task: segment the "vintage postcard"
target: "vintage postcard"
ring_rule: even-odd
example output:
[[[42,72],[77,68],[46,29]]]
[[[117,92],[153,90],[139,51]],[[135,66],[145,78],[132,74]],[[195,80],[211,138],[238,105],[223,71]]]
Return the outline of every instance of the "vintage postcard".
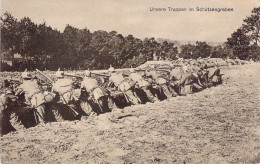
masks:
[[[146,163],[248,163],[253,164],[260,163],[260,4],[260,0],[0,0],[1,53],[0,64],[0,106],[1,144],[0,163],[7,164],[52,163],[56,164],[107,163],[115,164]]]

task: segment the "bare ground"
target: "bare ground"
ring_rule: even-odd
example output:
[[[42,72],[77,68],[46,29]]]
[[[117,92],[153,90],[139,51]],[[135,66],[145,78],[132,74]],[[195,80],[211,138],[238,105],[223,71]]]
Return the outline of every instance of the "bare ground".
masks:
[[[210,88],[195,94],[179,97],[172,98],[161,102],[134,106],[104,114],[87,121],[82,121],[54,123],[50,123],[32,128],[23,131],[11,133],[1,138],[2,152],[1,163],[8,163],[100,163],[222,163],[260,163],[260,64],[250,64],[252,65],[235,66],[228,68],[223,68],[221,73],[224,73],[224,84],[219,86]]]

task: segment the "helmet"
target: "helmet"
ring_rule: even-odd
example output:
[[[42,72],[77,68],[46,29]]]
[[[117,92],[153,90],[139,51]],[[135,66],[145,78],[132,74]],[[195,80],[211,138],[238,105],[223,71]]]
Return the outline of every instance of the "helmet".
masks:
[[[183,66],[183,71],[188,71],[188,67],[187,66]]]
[[[21,74],[21,75],[23,79],[31,79],[31,74],[26,71]]]
[[[58,70],[55,74],[55,76],[59,78],[63,77],[64,73],[63,72]]]
[[[132,73],[136,71],[135,70],[134,68],[130,68],[130,70],[128,70]]]
[[[110,72],[115,72],[115,68],[113,67],[111,67],[107,70]]]
[[[84,73],[85,76],[90,76],[91,75],[91,71],[87,70],[85,70]]]

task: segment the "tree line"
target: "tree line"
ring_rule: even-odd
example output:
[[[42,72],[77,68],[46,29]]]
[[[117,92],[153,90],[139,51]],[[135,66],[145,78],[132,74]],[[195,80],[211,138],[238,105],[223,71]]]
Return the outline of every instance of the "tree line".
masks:
[[[20,54],[23,60],[19,62],[13,62],[14,64],[9,67],[3,63],[1,64],[2,70],[16,70],[21,71],[26,68],[30,70],[37,68],[43,70],[57,70],[58,68],[76,70],[81,69],[107,69],[111,64],[116,68],[131,67],[135,67],[149,60],[174,60],[180,57],[185,58],[211,57],[224,58],[228,57],[233,58],[238,57],[241,59],[251,59],[259,60],[260,49],[259,44],[260,18],[260,7],[253,9],[251,15],[244,20],[244,24],[228,38],[226,42],[218,46],[211,46],[205,42],[198,42],[194,45],[188,44],[180,46],[179,49],[173,43],[166,41],[159,42],[154,38],[146,38],[142,40],[137,38],[132,35],[124,36],[114,31],[109,32],[100,30],[92,33],[86,28],[80,29],[67,25],[63,32],[46,25],[46,23],[36,24],[30,18],[26,17],[19,20],[15,18],[8,12],[4,13],[1,17],[0,21],[1,29],[1,59],[8,57],[14,61],[14,54]]]

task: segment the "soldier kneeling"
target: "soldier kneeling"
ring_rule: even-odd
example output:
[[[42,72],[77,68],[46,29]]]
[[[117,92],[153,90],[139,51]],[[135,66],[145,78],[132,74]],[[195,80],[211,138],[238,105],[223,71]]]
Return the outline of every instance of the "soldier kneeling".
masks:
[[[94,111],[94,113],[99,114],[112,111],[112,110],[114,107],[114,103],[111,96],[109,94],[106,90],[98,85],[98,81],[96,79],[92,78],[91,77],[91,72],[87,70],[83,72],[85,77],[81,83],[81,89],[86,92],[88,99],[84,101],[82,105],[81,106],[83,111],[88,115],[92,115]]]
[[[56,76],[58,80],[53,84],[52,91],[57,95],[55,99],[58,101],[54,104],[52,104],[52,110],[56,120],[57,121],[72,120],[79,119],[80,115],[78,110],[79,108],[78,102],[78,98],[74,95],[76,92],[80,91],[80,89],[74,89],[73,82],[71,79],[64,79],[64,73],[58,70],[56,73]]]
[[[13,93],[9,90],[8,89],[5,93],[0,96],[0,113],[1,119],[0,117],[1,125],[1,136],[10,132],[13,131],[24,129],[25,129],[25,127],[21,120],[21,113],[18,107],[17,98],[17,97],[13,95]]]
[[[214,86],[215,86],[222,83],[222,78],[220,73],[220,69],[217,63],[215,64],[215,68],[212,74],[209,78]]]
[[[176,92],[169,86],[168,85],[168,81],[163,77],[162,76],[160,73],[154,70],[151,70],[146,72],[146,76],[149,78],[148,81],[152,82],[152,86],[153,84],[159,91],[158,98],[165,99],[170,98],[174,96],[176,96]]]
[[[130,71],[131,74],[129,76],[130,79],[135,82],[135,87],[139,89],[145,93],[145,98],[147,98],[149,102],[155,102],[160,100],[152,94],[150,90],[152,86],[151,85],[151,84],[144,79],[140,74],[136,73],[134,68],[131,68]]]
[[[108,86],[112,85],[112,84],[120,91],[124,94],[126,101],[132,105],[136,105],[141,103],[141,101],[139,97],[133,92],[134,82],[124,78],[122,74],[123,73],[115,73],[115,69],[112,67],[108,70],[110,75],[109,79],[109,83]]]
[[[27,108],[32,108],[35,114],[35,120],[36,124],[43,123],[44,123],[50,120],[50,116],[48,115],[48,111],[46,114],[47,108],[47,104],[51,102],[54,99],[55,95],[46,91],[46,92],[43,91],[38,84],[36,79],[34,78],[32,79],[31,75],[26,71],[22,73],[22,78],[23,80],[21,85],[19,86],[17,92],[16,90],[16,94],[22,101],[27,107]]]

